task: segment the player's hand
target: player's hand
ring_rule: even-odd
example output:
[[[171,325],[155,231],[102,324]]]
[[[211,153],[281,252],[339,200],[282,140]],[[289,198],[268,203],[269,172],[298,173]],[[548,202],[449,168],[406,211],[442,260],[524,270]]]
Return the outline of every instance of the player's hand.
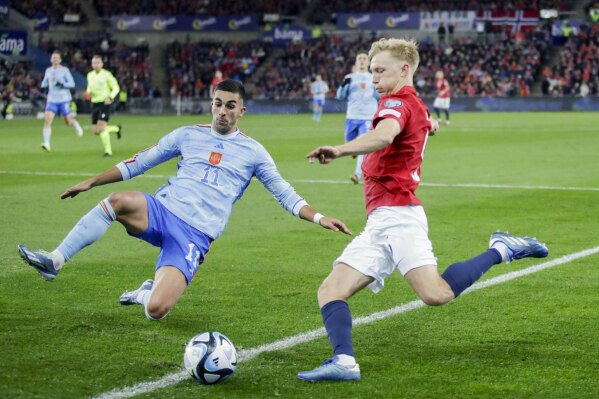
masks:
[[[335,159],[340,156],[340,152],[337,147],[329,146],[324,146],[318,148],[307,154],[307,158],[310,163],[314,163],[315,159],[318,159],[319,163],[323,164],[327,164],[331,162]]]
[[[352,234],[351,232],[342,221],[333,218],[325,217],[327,216],[320,218],[320,225],[324,228],[331,230],[335,232],[342,232],[346,234],[351,236]]]
[[[64,89],[65,87],[62,83],[58,82],[55,85],[56,88],[60,89]]]
[[[104,100],[104,104],[107,105],[108,105],[112,104],[113,100],[109,97],[108,97]]]
[[[60,197],[61,199],[72,198],[78,195],[79,193],[87,191],[91,189],[92,188],[91,184],[87,181],[78,184],[66,190]]]
[[[351,78],[348,77],[344,79],[341,86],[344,87],[350,84],[351,84]]]
[[[434,136],[439,129],[440,126],[438,121],[436,119],[432,119],[431,122],[431,130],[429,134],[430,136]]]

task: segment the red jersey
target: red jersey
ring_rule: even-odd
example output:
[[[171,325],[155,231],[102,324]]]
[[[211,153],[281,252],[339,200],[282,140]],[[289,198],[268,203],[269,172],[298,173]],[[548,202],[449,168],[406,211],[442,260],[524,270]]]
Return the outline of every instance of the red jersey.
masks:
[[[436,82],[436,86],[438,90],[437,98],[449,98],[451,93],[451,92],[448,81],[444,78],[442,79],[437,79]]]
[[[382,120],[388,118],[394,119],[399,123],[401,131],[391,144],[364,157],[362,168],[364,176],[364,191],[367,214],[380,206],[395,206],[420,205],[421,201],[416,197],[415,193],[420,181],[420,168],[429,132],[432,127],[428,108],[417,95],[415,89],[410,86],[405,86],[396,93],[382,97],[379,101],[379,107],[374,116],[372,124],[373,128]]]

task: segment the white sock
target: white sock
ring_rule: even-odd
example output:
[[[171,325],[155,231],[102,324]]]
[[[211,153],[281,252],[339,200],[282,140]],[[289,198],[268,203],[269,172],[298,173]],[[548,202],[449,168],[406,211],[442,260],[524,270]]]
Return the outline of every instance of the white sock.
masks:
[[[59,270],[63,267],[66,262],[65,258],[64,257],[59,251],[55,250],[51,252],[54,268],[58,270]]]
[[[83,132],[81,127],[77,121],[74,121],[73,126],[79,136],[80,134],[81,136],[82,132]]]
[[[49,145],[50,145],[51,129],[52,128],[44,128],[43,131],[43,140],[44,144]]]
[[[497,241],[490,247],[494,249],[495,249],[500,253],[503,262],[507,262],[509,259],[508,252],[508,248],[503,242]]]
[[[340,355],[336,355],[337,359],[336,363],[345,367],[349,367],[350,368],[355,366],[356,365],[356,361],[354,357],[352,356],[342,354]]]
[[[137,303],[145,306],[146,305],[150,295],[151,291],[152,290],[141,290],[137,295],[136,300],[135,300]]]

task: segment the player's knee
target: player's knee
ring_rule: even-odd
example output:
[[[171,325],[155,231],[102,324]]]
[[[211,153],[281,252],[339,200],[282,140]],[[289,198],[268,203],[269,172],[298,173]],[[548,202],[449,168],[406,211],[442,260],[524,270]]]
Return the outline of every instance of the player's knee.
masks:
[[[318,290],[317,295],[318,300],[319,304],[325,304],[333,300],[342,300],[346,301],[351,295],[348,289],[344,289],[334,282],[330,281],[327,278],[321,285]]]
[[[420,298],[426,305],[433,306],[440,306],[446,304],[454,298],[453,292],[449,289],[450,290],[442,289],[437,290],[419,294]]]
[[[150,299],[145,307],[145,314],[148,319],[152,321],[156,321],[164,319],[168,314],[173,307],[163,302]]]
[[[124,192],[113,192],[108,196],[108,200],[117,217],[120,216],[125,215],[136,209],[138,205],[136,201],[134,196],[130,193]]]
[[[113,192],[107,198],[114,211],[117,215],[126,207],[127,200],[125,194],[121,192]]]

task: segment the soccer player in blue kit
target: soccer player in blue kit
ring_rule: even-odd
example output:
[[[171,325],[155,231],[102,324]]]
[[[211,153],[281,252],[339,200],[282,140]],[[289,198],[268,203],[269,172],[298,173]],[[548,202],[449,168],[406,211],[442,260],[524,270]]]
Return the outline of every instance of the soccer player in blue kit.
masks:
[[[378,108],[378,94],[373,83],[373,79],[372,75],[368,70],[370,63],[367,52],[359,52],[356,57],[355,64],[355,72],[345,76],[342,84],[338,89],[336,95],[337,99],[342,100],[347,100],[347,107],[345,129],[345,141],[349,142],[364,134],[370,129],[372,119]],[[358,185],[362,177],[362,172],[361,168],[364,155],[357,155],[356,165],[354,174],[350,176],[350,180]]]
[[[45,279],[52,282],[66,262],[82,249],[98,240],[115,220],[120,222],[129,234],[161,248],[155,268],[155,280],[146,280],[138,289],[125,292],[120,298],[121,305],[143,304],[148,320],[158,320],[164,318],[179,299],[192,280],[209,249],[212,242],[221,235],[230,216],[233,204],[241,197],[253,177],[257,178],[288,212],[305,220],[313,222],[331,230],[352,235],[343,222],[317,213],[280,175],[272,158],[263,146],[240,131],[236,124],[246,111],[243,102],[246,90],[241,83],[233,80],[224,80],[217,85],[212,102],[212,124],[181,127],[165,136],[155,145],[99,175],[84,181],[68,189],[61,195],[62,199],[73,197],[94,187],[132,178],[166,161],[180,156],[177,173],[153,195],[140,192],[113,192],[79,221],[58,247],[52,253],[41,250],[33,251],[22,245],[17,246],[21,257]]]
[[[319,74],[315,76],[315,81],[310,84],[310,92],[313,98],[313,121],[320,122],[321,117],[324,109],[325,100],[327,92],[329,91],[329,87],[326,82],[322,80],[322,76]]]
[[[74,127],[77,136],[82,136],[83,131],[78,122],[72,117],[71,113],[70,104],[72,100],[70,89],[75,87],[75,82],[68,68],[61,65],[61,54],[56,51],[51,54],[51,66],[46,69],[44,77],[40,87],[48,89],[47,102],[44,115],[43,140],[41,147],[47,151],[51,150],[50,138],[51,136],[51,125],[54,119],[55,115],[59,114],[65,117],[66,121],[69,125]]]

